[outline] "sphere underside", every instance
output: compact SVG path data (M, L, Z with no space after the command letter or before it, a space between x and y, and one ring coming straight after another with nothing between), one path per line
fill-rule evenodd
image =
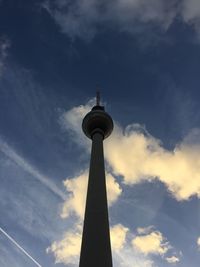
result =
M95 132L99 132L103 135L104 139L108 137L111 133L113 129L113 123L112 119L109 115L109 114L104 111L100 110L93 110L87 114L84 118L83 120L82 127L83 131L88 138L92 139L92 137Z

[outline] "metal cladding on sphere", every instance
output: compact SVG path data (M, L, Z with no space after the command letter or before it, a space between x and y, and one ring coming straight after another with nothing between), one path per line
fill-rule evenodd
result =
M104 111L104 107L100 106L94 106L91 111L87 114L83 120L82 127L83 131L88 138L92 139L92 136L97 132L101 133L103 135L104 139L108 137L112 132L113 128L113 121L109 114Z

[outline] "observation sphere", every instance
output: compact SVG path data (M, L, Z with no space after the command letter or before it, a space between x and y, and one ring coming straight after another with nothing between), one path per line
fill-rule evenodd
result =
M94 106L90 112L85 116L82 123L82 127L83 131L88 138L92 139L93 134L97 132L101 133L102 134L104 139L108 137L112 132L113 128L113 121L109 114L104 111L104 107L100 106L96 105L98 106Z

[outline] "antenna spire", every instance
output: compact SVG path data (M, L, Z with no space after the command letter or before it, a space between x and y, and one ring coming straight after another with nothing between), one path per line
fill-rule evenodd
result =
M96 93L96 105L99 106L100 106L100 92L98 90Z

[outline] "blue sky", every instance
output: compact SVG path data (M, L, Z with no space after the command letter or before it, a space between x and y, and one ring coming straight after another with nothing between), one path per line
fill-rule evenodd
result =
M100 2L96 0L0 0L0 197L0 267L29 267L37 265L5 235L4 231L32 256L39 265L43 266L78 266L79 252L90 151L90 142L81 131L81 121L87 111L92 107L97 88L99 88L107 111L111 114L115 123L115 131L105 143L105 154L114 267L165 267L170 266L197 267L200 260L200 155L200 91L199 71L200 67L200 3L196 0L138 0L109 0Z

